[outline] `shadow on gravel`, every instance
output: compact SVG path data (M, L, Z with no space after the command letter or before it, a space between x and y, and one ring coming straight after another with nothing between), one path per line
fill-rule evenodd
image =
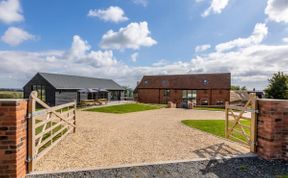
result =
M227 158L227 156L236 155L241 155L245 156L241 151L234 148L224 143L219 143L221 144L216 144L205 148L194 151L200 158L204 158L211 157L210 161L208 160L204 168L202 168L199 170L203 176L208 175L214 175L217 177L273 177L277 177L281 178L288 175L288 167L287 162L275 161L270 161L262 160L258 158L237 158L235 159ZM220 159L212 159L214 158L222 158Z
M219 143L221 144L217 144L204 148L193 151L201 158L205 158L209 157L214 158L221 158L226 157L230 155L239 155L244 154L240 151L242 150L238 150L224 143Z

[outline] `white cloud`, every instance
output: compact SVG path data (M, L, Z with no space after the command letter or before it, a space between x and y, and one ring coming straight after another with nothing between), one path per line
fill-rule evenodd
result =
M204 17L208 16L212 13L218 14L222 13L223 9L228 5L229 1L230 0L211 0L211 3L208 9L206 9L202 15L202 17Z
M35 39L35 36L27 32L20 28L14 27L9 27L1 38L1 42L2 41L10 45L11 46L15 46L19 45L25 41L31 40Z
M156 67L159 66L163 66L169 64L169 61L165 60L166 59L162 59L152 64L152 66Z
M91 51L88 55L88 63L90 63L94 66L97 67L108 66L112 66L117 64L118 63L116 59L114 58L113 53L113 52L109 50L110 51Z
M146 7L148 4L148 0L132 0L133 3L142 5L142 6Z
M281 40L286 43L288 43L288 37L284 38Z
M126 17L124 12L120 7L114 6L110 6L110 7L104 10L102 9L89 10L88 15L88 16L93 17L97 17L103 20L108 22L112 22L116 23L126 21L128 20L128 17Z
M148 23L144 21L145 22L135 23L130 23L127 27L123 28L122 28L117 32L112 31L114 30L110 30L103 35L100 46L104 49L117 49L122 50L127 48L134 49L138 49L143 46L145 47L149 47L154 45L158 43L150 36L150 32L148 28Z
M206 0L195 0L196 3L199 3L204 1Z
M268 0L267 5L265 10L265 14L267 14L269 19L276 22L281 22L288 23L288 1L286 0Z
M149 66L129 66L120 62L114 57L113 52L109 50L103 51L95 51L91 50L89 44L78 36L74 36L72 45L70 50L64 51L23 52L17 51L0 51L0 87L22 87L24 83L38 71L46 72L67 73L72 74L106 78L111 78L123 85L135 86L137 81L141 79L143 75L170 74L204 73L223 72L232 72L232 84L245 85L251 88L255 88L260 89L264 88L267 83L267 79L274 73L278 71L283 71L287 73L288 59L288 44L274 45L266 45L258 43L250 43L239 48L233 48L233 50L220 50L209 53L202 56L200 55L190 60L186 59L176 61L172 63L165 60L161 60ZM75 47L77 46L81 49L79 50ZM74 49L79 52L73 52ZM75 53L74 57L70 56Z
M69 54L69 57L72 58L85 58L86 54L87 51L91 48L87 41L82 40L80 36L76 35L74 35L73 38L73 40Z
M287 71L288 61L288 45L283 45L271 46L258 44L228 52L213 52L205 56L198 56L186 62L180 61L169 63L164 60L157 65L132 67L121 63L114 63L114 65L92 65L91 56L87 55L89 59L85 60L66 60L65 55L66 51L34 52L4 51L0 51L0 59L1 63L0 68L0 87L21 87L31 77L37 72L41 71L48 72L64 73L89 76L96 77L111 78L123 85L135 86L137 81L144 75L169 74L201 73L222 72L232 72L232 84L237 84L246 85L250 88L256 88L260 89L266 86L267 80L274 72L281 71ZM101 61L105 61L106 57L111 58L112 54L108 52L105 56L100 53L97 57ZM10 75L16 80L7 79Z
M131 56L131 60L134 62L136 62L139 55L137 52L133 53Z
M15 22L19 22L24 20L24 18L22 14L22 10L20 4L20 0L3 0L1 1L0 2L0 22L7 23L7 24Z
M239 38L228 42L222 43L217 45L216 48L217 51L223 51L230 50L236 48L246 47L254 44L258 44L260 43L264 40L268 33L268 29L266 25L262 23L257 23L254 28L254 30L252 34L247 38Z
M209 49L210 47L211 49L211 45L209 44L203 44L205 45L200 45L195 47L195 51L196 53L201 52L203 52Z
M95 67L110 66L117 64L117 60L114 58L113 53L113 52L109 50L107 51L95 51L91 50L90 51L91 47L88 42L82 39L81 38L80 36L76 35L73 36L73 41L70 49L68 53L67 58L76 62L80 63L84 63L92 65Z

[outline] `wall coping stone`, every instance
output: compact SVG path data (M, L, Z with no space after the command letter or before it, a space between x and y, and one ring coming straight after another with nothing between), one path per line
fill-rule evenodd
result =
M0 99L0 107L8 107L15 106L13 107L20 105L20 103L25 102L28 100L26 99Z
M286 99L271 99L266 98L262 99L256 99L261 102L262 101L269 101L282 102L288 102L288 100Z

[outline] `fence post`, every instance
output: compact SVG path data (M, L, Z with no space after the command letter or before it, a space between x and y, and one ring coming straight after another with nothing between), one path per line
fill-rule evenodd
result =
M32 172L34 169L35 162L33 161L35 153L35 122L33 116L33 112L35 112L36 106L36 102L34 98L32 96L37 97L37 93L38 92L34 91L30 94L28 106L28 172Z
M230 137L228 135L228 127L229 121L228 123L229 117L228 113L229 115L228 110L229 103L227 100L225 103L225 138L226 138Z
M257 134L256 136L257 128L257 113L258 115L257 110L258 108L257 97L255 93L251 93L253 94L249 94L251 95L249 96L253 98L251 104L252 110L255 111L251 113L251 118L250 135L250 151L252 152L256 152L256 140Z
M74 119L74 123L73 123L75 126L73 129L73 133L77 132L76 131L76 113L77 106L77 102L75 99L74 111L73 112L74 116L73 121Z

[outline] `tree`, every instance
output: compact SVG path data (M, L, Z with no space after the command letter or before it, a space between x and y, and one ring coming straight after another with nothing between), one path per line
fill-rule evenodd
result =
M127 97L133 97L133 89L128 86L121 86L123 87L125 91L124 92L124 96Z
M239 90L246 91L247 90L246 86L241 87L237 85L231 85L231 90Z
M288 99L288 75L286 75L282 72L274 73L271 79L268 79L269 83L268 87L263 91L265 91L265 95L267 98L280 99Z
M245 91L247 90L246 86L242 86L240 90Z
M231 90L240 90L240 86L232 85L231 86Z

